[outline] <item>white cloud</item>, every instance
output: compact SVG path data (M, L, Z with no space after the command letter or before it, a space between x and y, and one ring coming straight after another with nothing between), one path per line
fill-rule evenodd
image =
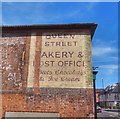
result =
M79 19L82 21L84 21L85 18L88 17L88 12L90 15L94 11L94 7L95 7L97 3L92 2L85 4L83 3L82 2L80 8L79 6L73 7L74 8L69 11L69 7L67 7L69 4L65 3L66 5L66 9L66 11L64 13L56 12L56 10L54 11L48 11L48 9L56 8L56 5L59 5L53 2L49 2L49 4L44 3L34 4L34 5L27 3L22 6L16 4L16 5L12 2L7 2L9 3L5 3L9 8L10 9L9 14L6 11L7 15L3 15L3 24L25 24L30 23L28 24L36 23L36 24L40 23L44 24L42 23L62 23L66 21L68 20L66 19L74 19L73 22L75 22L79 21ZM20 15L16 15L16 10L17 12L18 10ZM6 10L6 6L4 7L3 5L3 10ZM78 19L75 17L79 16ZM22 17L19 16L22 14ZM12 17L10 16L11 14L12 16ZM37 17L36 19L34 18ZM52 7L51 5L52 3ZM15 19L17 20L14 20Z
M104 69L105 69L105 73L109 75L115 73L113 72L118 71L118 65L112 64L108 65L110 64L106 65L100 65L99 68L103 70Z
M87 9L88 11L93 9L96 5L98 3L94 2L90 2L87 7Z
M110 65L103 65L99 66L100 68L109 69L118 69L118 65L112 64Z
M111 47L93 47L92 50L92 55L95 56L101 56L106 55L112 53L116 51L116 49Z

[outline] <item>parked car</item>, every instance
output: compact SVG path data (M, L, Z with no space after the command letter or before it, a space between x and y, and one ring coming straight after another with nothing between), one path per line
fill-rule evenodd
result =
M99 106L96 107L97 113L101 113L102 111L101 107Z

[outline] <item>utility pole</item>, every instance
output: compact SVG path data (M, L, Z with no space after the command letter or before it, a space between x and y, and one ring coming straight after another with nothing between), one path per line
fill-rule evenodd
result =
M102 77L102 84L104 90L104 81Z

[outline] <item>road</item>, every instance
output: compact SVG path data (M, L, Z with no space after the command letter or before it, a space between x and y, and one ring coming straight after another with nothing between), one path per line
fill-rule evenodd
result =
M105 118L106 119L108 116L108 119L110 118L119 119L120 119L120 112L107 111L103 110L102 109L102 113L97 113L97 115L98 119L101 118L99 119L104 119Z

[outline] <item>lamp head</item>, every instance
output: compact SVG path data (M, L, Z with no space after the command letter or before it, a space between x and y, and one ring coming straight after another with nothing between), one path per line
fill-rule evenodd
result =
M93 80L96 80L96 74L99 72L97 71L93 71Z

